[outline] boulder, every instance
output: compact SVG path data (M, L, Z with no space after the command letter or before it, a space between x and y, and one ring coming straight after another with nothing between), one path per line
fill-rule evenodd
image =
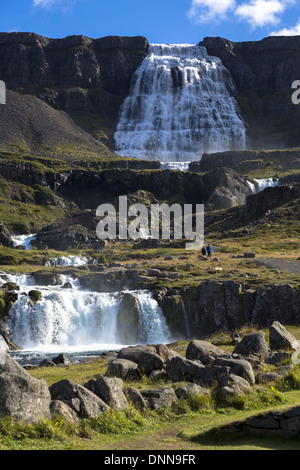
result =
M105 375L109 377L115 377L123 379L134 380L139 380L141 376L138 368L138 364L132 361L126 359L118 358L109 363Z
M20 420L33 423L43 418L50 418L50 405L51 399L48 387L45 381L34 378L7 353L1 353L0 358L0 416L9 416L16 420Z
M170 408L172 404L176 399L175 391L170 387L163 387L158 389L152 390L145 390L141 392L142 395L146 401L150 409Z
M84 387L69 380L62 380L53 384L49 388L52 400L60 400L64 402L74 410L81 418L91 418L99 416L104 412L110 409L108 405L100 398L89 390Z
M225 351L218 347L213 345L207 341L201 340L192 340L188 345L186 351L186 358L192 360L198 360L205 364L211 361L211 357L218 355L227 355L226 351Z
M234 374L228 374L220 380L219 388L217 391L217 398L222 401L227 399L231 397L237 396L241 394L244 394L250 391L251 387L248 381L244 379L244 378Z
M146 352L141 355L138 363L138 367L141 373L147 375L151 372L155 370L161 370L163 367L164 363L162 357L157 354L149 352Z
M147 404L140 391L136 389L132 388L129 388L125 393L129 400L133 403L134 407L140 410L146 409L147 408Z
M164 344L163 344L154 345L154 346L158 355L162 358L164 363L167 363L170 358L170 352L171 352L169 348Z
M59 355L52 359L52 362L57 365L61 364L66 366L71 364L71 362L69 358L63 353L59 354Z
M265 339L265 333L263 331L256 333L247 335L238 343L233 352L233 354L241 354L242 356L246 356L253 355L258 357L263 360L267 358L269 353L268 346Z
M13 247L13 241L9 232L3 224L4 223L0 222L0 245L1 245L5 247Z
M169 379L173 381L173 382L186 381L192 382L194 378L198 376L200 370L206 368L200 362L192 361L178 355L172 358L167 365L166 370L167 375Z
M208 390L194 383L190 383L190 384L180 387L175 390L175 393L178 399L183 398L187 398L192 395L206 395L209 393Z
M216 365L229 367L232 374L237 375L242 377L249 382L250 385L255 385L255 380L254 373L251 364L247 360L236 358L229 358L219 357L215 359L213 364Z
M96 379L92 379L85 383L84 386L99 397L108 405L112 408L119 410L121 410L128 407L128 403L123 391L123 383L122 379L114 377L108 377L102 376Z
M209 388L217 386L222 378L229 374L230 370L229 366L220 365L216 365L212 364L202 368L197 375L193 378L194 382L202 387L207 387Z
M126 347L121 349L118 354L118 358L123 359L125 359L134 362L138 364L141 356L145 353L151 353L156 354L156 350L154 346L140 345L136 345L138 346L132 346Z
M51 416L52 418L57 417L63 418L65 421L76 424L80 422L80 419L77 413L70 407L65 403L59 400L52 400L50 404L50 410Z
M1 333L0 331L0 351L7 351L9 350L9 346L6 340Z
M12 339L12 332L8 326L4 321L5 320L0 320L0 335L2 335L8 344Z
M289 332L286 329L279 321L274 321L269 329L269 343L271 350L281 350L279 349L288 350L296 350L299 348L299 344L295 337Z

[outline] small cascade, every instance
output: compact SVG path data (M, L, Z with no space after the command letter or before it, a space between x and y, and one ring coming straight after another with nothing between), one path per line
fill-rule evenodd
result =
M259 193L260 192L269 187L275 187L279 185L279 180L277 180L272 178L269 178L265 179L254 179L254 183L248 181L248 184L253 194Z
M123 156L156 160L163 162L188 162L201 159L202 154L228 150L241 150L246 148L246 130L235 99L236 91L234 81L220 59L208 55L206 48L199 46L186 44L178 45L163 45L151 44L147 56L133 76L129 95L122 105L115 137L115 148L117 153Z
M27 234L25 235L12 235L13 245L13 247L20 246L24 246L25 248L25 250L31 250L32 248L32 242L36 240L36 234Z
M185 305L182 299L181 300L182 310L184 314L184 316L186 327L187 337L190 338L191 338L191 334L189 324L187 312L185 306Z

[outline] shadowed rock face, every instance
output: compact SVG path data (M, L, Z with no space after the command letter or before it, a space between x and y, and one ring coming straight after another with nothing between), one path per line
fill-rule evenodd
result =
M234 42L221 38L206 38L199 44L207 48L209 54L219 57L232 75L237 87L238 96L237 97L242 115L248 125L248 148L285 148L299 145L299 120L300 108L292 103L292 82L300 78L300 62L299 58L300 42L300 37L270 37L254 42Z
M90 103L96 110L101 110L105 94L110 93L120 95L128 93L132 75L147 53L148 43L144 37L122 37L114 36L97 39L93 39L82 36L72 36L62 39L50 39L31 33L0 33L0 75L9 89L14 89L38 96L56 107L61 109L72 107L72 100L84 100L83 90L98 89L98 96Z
M142 37L122 37L114 36L97 39L93 39L82 36L71 36L64 39L50 39L31 33L0 33L0 79L5 82L7 90L7 104L2 110L0 117L0 136L3 149L6 143L18 143L24 129L30 138L22 137L32 152L37 144L39 151L45 153L45 146L55 147L58 143L60 131L64 133L64 139L76 142L76 135L80 143L91 150L103 152L98 143L109 144L110 149L114 147L113 137L121 104L129 92L131 77L148 52L148 41ZM45 123L51 127L51 132L47 130ZM53 108L61 112L55 114ZM75 123L79 124L79 129Z

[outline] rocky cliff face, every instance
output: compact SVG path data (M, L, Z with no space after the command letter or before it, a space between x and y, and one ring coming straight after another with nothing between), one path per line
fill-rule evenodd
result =
M31 33L0 33L0 78L5 81L8 88L37 96L56 108L61 109L79 109L102 112L106 109L109 113L113 113L111 106L113 99L112 95L121 98L128 93L132 75L147 53L148 43L144 37L107 37L99 39L93 39L82 36L73 36L62 39L50 39Z
M256 149L267 148L285 148L299 145L300 139L300 127L299 122L300 108L292 103L291 97L293 92L291 88L293 81L300 79L300 37L269 37L257 42L241 42L237 43L221 38L206 38L199 44L207 48L209 54L219 57L231 73L236 83L238 94L237 98L239 103L242 115L248 126L248 148Z
M5 122L6 133L1 125L0 135L2 142L18 144L23 139L32 152L31 141L36 139L44 152L46 147L57 145L47 134L47 127L42 128L42 122L52 125L52 135L58 134L61 127L65 131L66 139L71 132L74 143L76 136L82 141L82 130L87 131L91 136L113 148L113 136L121 103L128 94L132 75L147 54L148 42L144 37L107 37L99 39L93 39L82 36L73 36L62 39L50 39L31 33L0 33L0 78L5 82L9 93L6 106L1 109L0 123ZM57 114L58 123L55 130L56 119L50 108L67 113L67 117ZM20 112L25 125L25 129L17 123ZM48 112L42 107L45 102L50 106ZM88 136L84 141L86 148L89 148ZM90 141L90 146L95 151L95 142ZM81 134L78 128L74 128L77 123L81 128ZM26 133L30 133L31 140L26 138ZM38 116L38 123L34 122L34 116ZM27 120L31 123L31 127L26 125ZM17 113L13 107L22 110ZM17 138L13 137L17 132Z

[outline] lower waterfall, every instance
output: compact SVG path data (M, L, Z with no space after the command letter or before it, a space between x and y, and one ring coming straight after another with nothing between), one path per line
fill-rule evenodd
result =
M118 342L117 320L120 303L125 292L107 293L100 293L82 289L78 280L64 276L64 282L72 284L72 289L59 286L34 286L34 276L11 276L11 281L16 282L20 287L19 299L11 308L6 321L13 334L12 342L22 349L13 354L23 361L36 357L38 361L43 357L50 357L62 352L69 354L78 359L101 352L112 350L118 350L125 345ZM138 320L141 333L137 344L150 344L167 343L171 341L170 333L160 307L149 291L131 291L130 294L135 298L138 311ZM28 294L33 290L41 291L42 298L34 304Z

